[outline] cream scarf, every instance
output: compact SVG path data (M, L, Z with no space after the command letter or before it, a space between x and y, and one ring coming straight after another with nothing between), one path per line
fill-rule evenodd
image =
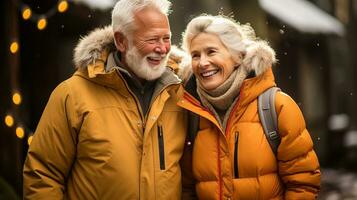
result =
M197 79L196 80L198 85L197 90L199 96L204 106L209 108L215 114L221 125L223 125L226 123L222 123L226 117L225 116L230 107L233 103L239 94L241 85L248 74L244 68L241 66L232 72L232 73L224 83L216 88L212 90L208 91L204 89Z

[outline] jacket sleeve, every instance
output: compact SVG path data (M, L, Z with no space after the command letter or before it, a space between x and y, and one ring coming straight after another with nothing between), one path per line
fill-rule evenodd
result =
M68 88L65 82L57 87L52 93L43 113L35 133L26 158L23 171L23 193L24 199L63 199L65 188L65 184L75 156L76 138L74 125L75 114L73 106L73 101L68 93Z
M304 118L298 106L291 97L278 91L276 98L276 105L278 116L278 125L279 133L281 136L281 142L278 149L278 155L277 155L279 170L279 174L286 187L285 194L285 199L316 199L320 188L320 168L318 159L313 149L313 142L308 131L307 131Z

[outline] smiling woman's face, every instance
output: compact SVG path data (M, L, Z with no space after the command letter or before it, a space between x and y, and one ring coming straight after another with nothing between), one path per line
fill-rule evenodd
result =
M203 88L208 91L216 88L225 82L232 73L236 65L236 63L228 50L225 46L221 41L218 36L213 34L207 33L201 33L192 39L190 46L190 52L192 59L192 66L193 72Z

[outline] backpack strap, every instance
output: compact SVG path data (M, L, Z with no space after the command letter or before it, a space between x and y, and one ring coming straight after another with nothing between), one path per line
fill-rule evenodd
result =
M281 140L280 136L278 132L277 117L275 109L275 96L277 91L280 91L280 88L276 87L271 87L258 96L258 111L260 120L264 130L264 132L274 154L277 155L277 150Z

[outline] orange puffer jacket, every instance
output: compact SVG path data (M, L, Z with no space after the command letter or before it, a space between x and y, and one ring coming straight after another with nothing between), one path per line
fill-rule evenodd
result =
M281 142L276 157L269 145L259 119L257 107L257 97L265 90L275 85L274 78L271 67L265 72L259 76L245 80L242 85L239 98L231 111L225 131L221 127L212 113L201 105L199 101L186 92L179 105L184 108L199 115L200 119L199 130L196 137L193 149L192 160L193 175L196 180L196 189L199 199L288 199L316 199L320 186L320 169L317 157L313 149L313 142L307 130L303 116L299 108L292 98L281 92L277 92L275 104L278 120L278 127L281 138Z

